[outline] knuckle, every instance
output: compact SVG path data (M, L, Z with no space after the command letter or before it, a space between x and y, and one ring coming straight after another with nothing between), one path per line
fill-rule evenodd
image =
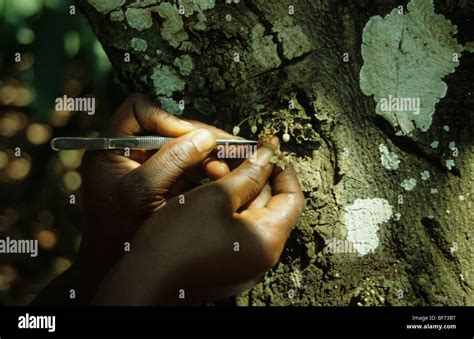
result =
M142 195L140 193L143 186L143 182L144 178L137 172L133 172L123 177L118 187L118 195L120 200L127 204L135 205L136 202L141 200Z
M140 170L129 174L122 178L120 183L118 186L118 193L117 193L119 205L120 205L129 210L135 211L139 215L148 213L158 206L163 203L164 195L160 190L149 183L145 175Z

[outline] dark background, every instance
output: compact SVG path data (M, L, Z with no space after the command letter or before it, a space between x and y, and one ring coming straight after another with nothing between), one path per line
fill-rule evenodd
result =
M29 254L0 254L0 305L27 305L41 289L57 275L67 269L75 257L80 240L81 214L81 175L79 170L83 151L53 151L48 144L51 138L59 136L87 136L97 134L107 119L126 94L114 81L111 65L86 20L72 1L56 0L0 0L0 238L39 239L39 255L31 258ZM69 98L91 96L96 98L96 114L89 117L86 112L58 112L54 110L55 99L66 94ZM21 148L21 157L15 157L15 147ZM69 204L71 194L75 194L76 204ZM21 54L21 62L15 62L16 52ZM75 8L75 14L69 14Z

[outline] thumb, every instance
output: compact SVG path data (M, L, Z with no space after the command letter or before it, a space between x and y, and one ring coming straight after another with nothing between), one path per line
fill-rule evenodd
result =
M168 143L139 167L127 174L124 178L125 194L130 195L127 200L135 204L137 200L148 205L155 200L160 200L178 180L184 173L201 164L214 148L216 144L216 138L211 132L204 129L198 129L182 136ZM164 201L156 201L158 205Z
M226 176L216 181L216 182L227 195L232 206L232 210L236 211L245 204L259 195L267 182L273 170L273 165L271 161L279 143L277 138L273 137L269 143L264 143L258 150L254 158L248 159Z

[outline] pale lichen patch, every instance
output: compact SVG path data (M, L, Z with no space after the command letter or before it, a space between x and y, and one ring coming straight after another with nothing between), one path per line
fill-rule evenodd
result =
M180 51L185 52L198 52L194 47L193 43L190 41L185 41L181 43L181 44L178 48Z
M402 187L407 191L409 191L413 190L417 183L416 179L412 178L409 178L402 181L401 186Z
M150 28L153 23L150 11L145 9L137 8L128 8L125 13L125 16L130 27L139 31L142 31Z
M273 41L271 35L264 35L265 28L261 24L257 24L252 28L251 37L250 44L251 42L252 54L253 56L260 65L266 70L278 67L281 63L280 59L277 52L277 45Z
M176 115L180 115L182 114L182 110L179 105L173 98L164 97L160 97L158 98L163 109L166 110L166 111Z
M383 166L384 167L389 170L397 170L400 162L396 153L392 152L389 151L387 146L383 144L379 144L379 150L381 154L380 158Z
M183 109L178 102L174 101L176 100L172 98L174 92L183 92L185 87L185 83L172 67L165 65L159 65L153 68L153 72L150 78L151 78L153 85L154 91L156 96L160 102L161 106L167 111L172 113L178 115L182 114Z
M120 9L118 10L112 11L109 15L111 21L114 22L122 22L125 18L123 11Z
M211 9L215 7L215 0L201 0L197 1L187 0L180 0L180 4L184 9L184 16L189 17L196 13L197 21L192 27L196 30L202 30L206 29L206 18L203 12L207 10Z
M132 38L131 43L132 48L136 51L139 52L145 52L148 46L147 42L145 40L138 38Z
M174 64L177 68L178 67L181 74L186 76L190 74L194 68L192 58L188 55L183 55L175 59Z
M273 26L273 31L277 33L277 38L282 44L283 50L283 54L286 58L290 60L296 57L303 55L311 50L311 45L310 40L303 31L300 26L296 25L291 17L287 16L284 16L274 21Z
M435 13L432 0L411 0L407 6L407 11L401 15L397 8L383 18L379 16L372 17L366 25L363 31L362 55L364 62L360 72L360 86L364 94L373 95L376 102L376 113L387 119L392 126L399 128L406 135L411 135L416 127L422 131L427 131L431 125L436 104L447 94L447 86L443 79L446 75L454 72L459 63L452 58L454 54L461 55L464 46L458 44L455 35L458 28L443 16ZM417 102L418 110L408 106L384 110L382 103L391 97L413 103ZM419 76L413 77L413 73Z
M189 36L184 29L184 25L180 14L176 7L169 3L163 3L155 7L156 12L158 13L160 17L164 19L163 25L161 29L161 34L162 38L166 40L171 46L175 48L179 46L184 41L188 40Z
M215 7L215 0L199 0L201 1L191 2L191 3L195 5L197 7L197 11L203 11L211 9Z
M430 172L426 170L420 173L420 175L421 179L425 181L425 180L429 179L430 175Z
M449 169L447 170L451 170L454 166L455 168L455 163L453 159L449 159L445 161L446 167Z
M379 229L379 225L388 221L392 217L393 211L392 207L387 200L378 198L373 198L371 199L357 199L350 205L346 206L345 212L347 231L347 240L351 242L359 255L365 255L376 250L379 244L379 238L377 234Z
M125 4L125 0L88 0L88 3L92 6L99 12L105 14L106 14L114 10L119 8L123 5Z
M147 7L151 6L155 4L157 4L158 0L136 0L135 2L129 5L129 7Z
M161 65L155 67L151 76L156 95L159 96L164 96L171 97L174 91L180 92L184 90L185 86L184 82L179 75L177 75L173 68L165 65Z

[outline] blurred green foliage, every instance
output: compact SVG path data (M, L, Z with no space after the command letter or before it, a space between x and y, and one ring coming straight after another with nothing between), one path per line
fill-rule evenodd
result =
M81 60L90 67L90 73L94 75L94 83L90 90L95 93L104 92L106 83L105 79L110 75L111 66L102 48L87 23L85 18L79 13L73 2L60 0L0 0L0 39L1 43L0 60L0 71L3 75L11 66L15 53L33 53L35 60L32 68L28 70L24 76L31 87L33 100L32 105L34 117L45 121L53 108L54 99L63 94L62 86L64 81L68 65L75 60Z
M82 182L80 171L82 152L53 152L48 141L55 136L83 136L98 133L126 94L113 80L112 68L108 59L86 20L71 0L0 0L0 238L39 239L39 257L33 258L26 254L20 255L0 254L0 305L23 305L29 303L46 284L69 266L77 254L82 220L80 187ZM96 113L92 116L79 112L55 112L55 98L65 96L91 96L96 98ZM78 197L76 204L70 204L71 193ZM21 148L21 157L16 157L13 151Z

